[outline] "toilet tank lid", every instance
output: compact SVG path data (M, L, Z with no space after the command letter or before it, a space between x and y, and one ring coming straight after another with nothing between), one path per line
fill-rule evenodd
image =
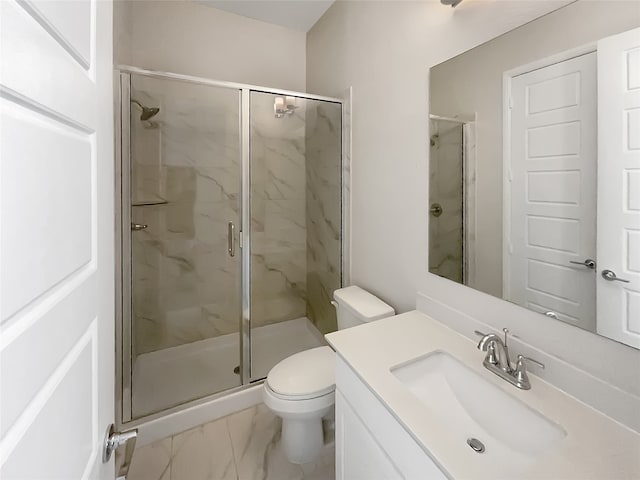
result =
M334 291L334 297L340 306L349 310L354 314L362 317L364 321L371 321L395 315L394 308L387 304L372 294L357 286L353 285L348 287L342 288Z
M323 346L300 352L290 356L277 364L269 373L266 381L269 387L277 394L302 399L322 395L333 391L335 387L335 354L329 346Z

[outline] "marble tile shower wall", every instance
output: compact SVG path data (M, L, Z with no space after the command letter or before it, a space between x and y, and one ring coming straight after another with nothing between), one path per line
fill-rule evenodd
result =
M293 115L275 119L273 111L275 96L254 91L251 95L251 209L252 219L251 242L251 286L252 326L256 327L305 316L307 296L306 272L307 268L306 248L307 234L305 219L306 178L305 137L305 109L302 105Z
M131 96L146 105L160 107L160 113L149 121L140 121L138 108L132 104L131 126L132 172L132 204L161 201L167 204L132 207L132 222L146 224L149 228L132 233L133 350L135 355L237 331L239 311L239 257L232 258L227 255L227 221L239 222L240 158L238 115L238 95L236 91L136 77Z
M323 334L337 330L336 312L331 303L333 291L340 287L341 257L341 196L342 192L341 179L341 118L342 114L340 105L320 102L308 102L306 125L306 189L307 265L307 316Z

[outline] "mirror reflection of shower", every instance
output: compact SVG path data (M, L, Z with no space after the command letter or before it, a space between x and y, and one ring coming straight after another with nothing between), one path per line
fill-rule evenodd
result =
M429 228L430 255L429 268L430 272L461 283L467 280L473 268L473 244L469 241L475 228L472 214L474 189L473 182L475 167L470 163L473 141L469 141L472 137L473 122L455 117L445 117L437 115L430 115L430 165L429 210L430 217Z

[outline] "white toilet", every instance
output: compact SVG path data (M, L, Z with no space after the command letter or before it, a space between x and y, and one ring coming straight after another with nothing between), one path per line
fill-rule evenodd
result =
M283 449L289 461L298 464L311 462L318 456L323 445L322 417L326 416L333 408L335 397L335 360L333 351L328 345L297 353L281 361L270 371L264 384L263 393L264 403L275 413L282 418L282 441ZM394 309L373 295L356 286L351 286L334 291L334 304L337 310L338 330L395 315Z

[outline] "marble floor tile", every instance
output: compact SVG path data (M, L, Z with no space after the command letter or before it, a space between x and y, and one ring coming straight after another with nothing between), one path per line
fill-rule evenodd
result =
M263 472L262 478L266 480L278 480L282 479L293 480L302 480L305 478L302 466L292 464L287 460L279 442L275 445L267 452L266 471Z
M264 403L176 435L136 449L129 475L127 480L335 480L334 444L326 445L317 461L303 465L292 464L287 460L280 443L281 420L264 405Z
M302 477L302 471L297 465L289 464L281 453L279 448L279 443L281 428L281 421L265 405L261 404L228 417L227 421L239 477L244 480L263 480L269 478L275 478L296 480Z
M127 478L129 480L171 480L172 436L166 438L136 449L134 454Z
M302 465L303 474L303 480L335 480L335 444L332 443L324 446L319 458L319 459L314 462Z
M238 478L226 420L223 418L179 434L173 437L171 479L190 480L234 480Z

